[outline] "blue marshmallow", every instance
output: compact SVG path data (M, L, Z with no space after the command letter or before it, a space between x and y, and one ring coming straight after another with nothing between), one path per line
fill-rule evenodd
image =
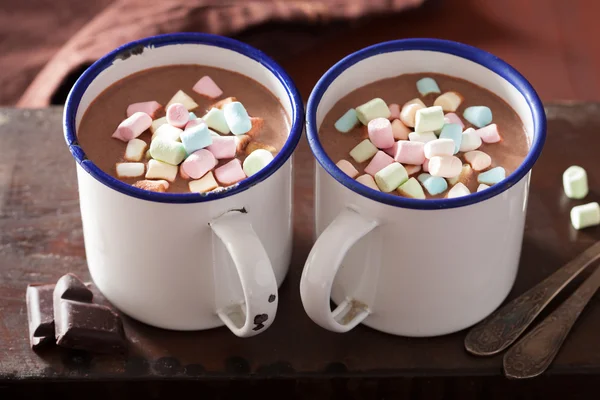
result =
M424 96L430 93L441 93L439 87L434 79L426 77L421 79L416 83L417 87L417 89L422 96Z
M188 155L198 150L206 147L212 144L212 136L208 127L205 123L201 123L184 130L180 135L181 141Z
M226 122L231 132L235 135L241 135L251 131L252 125L249 115L243 105L239 102L232 102L223 106L223 110Z
M442 139L444 138L454 140L454 154L458 153L461 145L462 139L462 127L458 124L449 123L451 124L445 124L442 129L439 138Z
M463 117L469 122L473 125L479 128L489 125L492 121L492 113L489 107L483 106L473 106L465 109L463 113Z
M335 127L339 132L346 133L355 127L359 122L357 114L355 109L349 109L346 113L335 122Z
M424 173L419 175L417 179L419 180L430 195L436 195L441 193L445 191L448 186L447 182L444 178L440 177L434 177L427 173Z
M197 117L193 112L189 112L189 120L193 120L197 119Z
M502 167L496 167L484 172L483 172L478 175L478 183L482 184L491 185L495 184L505 179L506 175L506 170Z

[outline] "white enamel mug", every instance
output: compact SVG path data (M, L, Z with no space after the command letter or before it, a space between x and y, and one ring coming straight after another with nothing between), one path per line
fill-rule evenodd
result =
M543 106L533 88L515 69L491 54L464 44L437 39L407 39L378 44L352 54L333 66L320 80L311 94L307 108L307 133L310 146L317 160L315 195L315 231L318 236L304 268L300 285L300 292L304 308L311 319L324 328L336 332L346 332L361 323L381 331L402 336L423 337L447 334L467 328L486 317L501 304L511 290L517 273L523 236L531 169L541 152L545 138L546 123ZM465 79L491 91L511 105L523 121L531 145L529 153L521 166L503 181L487 190L459 198L426 200L404 198L370 189L345 175L326 154L319 140L318 130L326 114L339 99L356 89L372 82L406 73L437 72ZM330 298L338 307L331 311Z
M180 33L152 37L124 45L95 62L76 82L67 100L64 116L64 130L67 143L76 161L80 203L86 256L91 277L100 291L113 305L132 318L157 327L176 330L200 330L225 325L237 336L249 337L266 330L274 320L278 302L277 291L287 273L292 249L292 154L302 134L304 117L302 101L291 79L274 61L256 49L237 41L223 37L196 33ZM108 86L133 73L150 68L175 64L197 64L217 67L241 73L259 82L276 96L289 116L291 127L287 143L266 169L223 191L206 194L188 193L183 194L150 192L128 185L104 173L87 157L77 141L77 128L89 104Z

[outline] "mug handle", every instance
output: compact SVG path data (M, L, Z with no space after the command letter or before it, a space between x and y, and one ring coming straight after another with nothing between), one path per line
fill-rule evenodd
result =
M378 225L377 221L366 218L352 209L344 208L335 219L321 234L312 248L304 267L300 283L300 292L303 305L306 312L313 321L322 327L334 332L346 332L354 328L366 318L371 312L367 304L352 298L348 298L339 304L332 312L330 306L331 291L334 279L341 264L347 252L356 242L374 229Z
M217 314L224 324L238 337L251 337L267 329L274 320L278 305L278 287L272 266L267 253L249 221L242 216L246 213L237 211L227 213L208 223L212 230L225 246L235 265L242 286L244 298L244 304L226 307L217 311Z

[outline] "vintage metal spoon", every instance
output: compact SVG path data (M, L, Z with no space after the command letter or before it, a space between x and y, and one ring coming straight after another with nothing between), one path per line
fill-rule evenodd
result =
M531 378L542 374L549 366L554 359L573 325L589 301L600 286L600 268L597 268L593 274L560 306L531 331L506 352L503 362L505 374L508 378L517 379Z
M581 272L600 257L600 242L597 242L582 253L577 257L544 280L488 317L473 328L465 338L465 348L474 355L486 356L495 354L505 349L513 343L525 330L556 295Z

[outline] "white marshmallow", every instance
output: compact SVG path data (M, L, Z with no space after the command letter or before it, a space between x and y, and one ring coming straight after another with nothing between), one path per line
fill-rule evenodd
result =
M175 127L169 124L164 124L159 127L152 135L151 140L155 140L159 136L163 137L168 140L175 141L180 141L180 136L183 130Z
M449 191L447 195L447 198L453 198L465 196L471 193L470 192L469 190L463 183L459 182L457 184L452 187Z
M149 129L150 129L151 133L153 133L154 134L158 128L165 124L167 124L166 117L167 116L163 117L153 120L151 125Z
M433 132L423 132L419 133L415 132L408 133L408 137L410 141L416 141L426 143L439 139L438 138Z
M441 157L432 157L429 162L428 169L431 176L437 177L452 178L459 175L462 170L462 163L460 159L454 156L445 156Z
M468 162L475 171L481 171L489 167L492 161L490 156L483 152L478 150L474 150L466 153L464 155L465 160Z
M483 184L479 184L479 186L477 188L477 192L479 192L486 189L490 187L489 185Z
M116 163L116 172L118 177L123 178L130 178L142 176L144 173L145 167L143 163L136 162L134 163Z
M480 136L476 132L474 128L467 128L462 134L462 138L459 151L463 152L467 152L472 151L478 149L482 145L482 141Z
M436 98L434 102L434 106L441 106L444 112L455 112L463 101L462 97L459 93L450 91L452 92L447 92L442 94Z
M181 90L179 90L171 99L165 107L165 109L169 108L169 106L175 103L180 103L184 105L188 111L190 111L198 107L198 105L191 97Z
M454 154L455 144L452 139L441 138L443 139L438 139L425 143L424 150L425 157L429 159L436 156L451 156Z
M146 142L140 139L135 138L135 139L130 140L127 144L126 150L124 158L128 161L140 161L143 157L147 146Z
M170 164L153 159L148 161L148 168L145 177L148 179L164 179L170 182L174 181L177 175L178 170L178 166Z

